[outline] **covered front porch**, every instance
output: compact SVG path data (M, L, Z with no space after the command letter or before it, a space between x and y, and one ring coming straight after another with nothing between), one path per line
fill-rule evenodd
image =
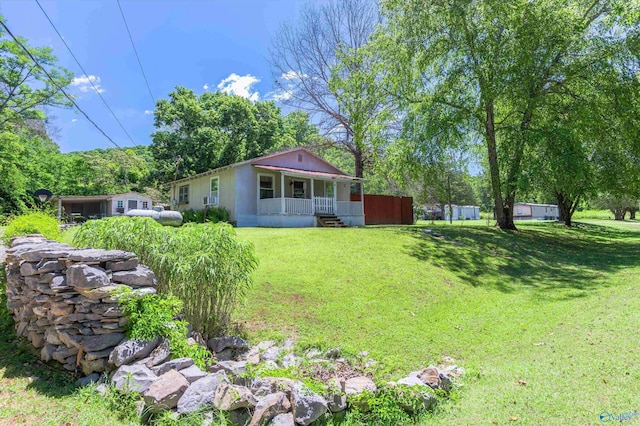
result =
M273 166L255 166L258 171L257 176L257 210L259 226L315 226L316 222L315 215L335 215L351 226L359 226L364 225L364 219L363 190L362 179L348 176L320 172L299 170ZM352 184L358 191L352 195Z

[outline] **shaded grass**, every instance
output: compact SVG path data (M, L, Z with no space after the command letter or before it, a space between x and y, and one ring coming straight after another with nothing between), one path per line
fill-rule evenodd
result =
M519 231L508 233L466 220L463 225L421 223L417 226L337 229L238 229L238 235L254 242L260 262L255 287L241 315L253 341L294 335L302 345L339 346L352 354L365 350L379 361L378 379L394 379L414 369L452 357L468 370L458 402L440 407L441 413L427 422L447 424L512 424L511 416L530 424L596 424L600 412L640 411L636 397L640 392L640 333L636 324L640 318L640 229L581 224L571 229L555 223L518 223ZM445 235L443 240L422 233L424 227Z

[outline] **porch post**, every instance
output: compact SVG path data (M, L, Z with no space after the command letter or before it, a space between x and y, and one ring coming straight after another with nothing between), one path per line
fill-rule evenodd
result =
M315 204L314 185L314 180L315 179L311 178L311 191L312 209L312 215L316 214L315 213Z
M62 202L61 198L58 198L58 220L61 221L62 209Z
M335 180L333 183L333 214L337 214L337 183Z
M284 195L285 189L285 184L284 173L281 172L281 214L285 215L285 199Z
M361 213L364 217L364 194L363 183L361 180L359 187L360 185L360 190L361 208Z

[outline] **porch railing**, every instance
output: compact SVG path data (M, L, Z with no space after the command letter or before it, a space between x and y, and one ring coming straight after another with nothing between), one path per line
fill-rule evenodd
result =
M326 214L331 214L335 213L334 200L332 197L315 197L314 200L315 213Z
M289 214L306 215L313 215L313 207L311 199L285 198L285 213Z
M315 197L312 199L285 198L285 209L284 214L301 215L312 215L318 213L323 214L350 215L362 215L362 202L337 201L335 208L333 198L327 197ZM258 200L258 214L282 214L282 198L268 198Z

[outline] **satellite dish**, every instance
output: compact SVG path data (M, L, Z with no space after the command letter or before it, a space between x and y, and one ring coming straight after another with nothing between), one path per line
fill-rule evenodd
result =
M39 189L34 192L34 196L38 197L39 198L41 202L45 202L47 199L53 195L52 192L47 189Z

